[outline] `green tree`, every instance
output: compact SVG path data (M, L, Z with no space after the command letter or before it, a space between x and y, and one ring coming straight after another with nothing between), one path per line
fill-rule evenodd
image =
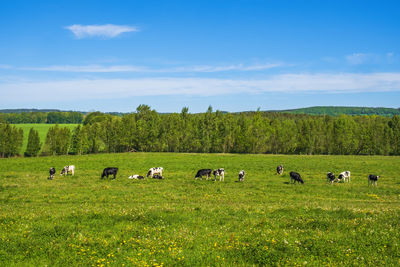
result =
M45 144L44 151L53 155L64 155L68 154L70 145L70 129L66 127L62 127L62 128L57 124L53 127L49 128L46 138Z
M40 139L38 131L34 130L34 128L31 128L29 132L27 148L24 154L27 157L32 157L37 156L41 148L42 144L40 141Z
M0 156L4 158L4 157L17 156L22 146L23 138L23 130L14 126L12 126L7 123L1 123L0 126Z
M82 129L80 125L78 125L74 130L72 135L71 142L71 152L77 155L81 155L87 152L88 150L88 142L86 132L83 130Z

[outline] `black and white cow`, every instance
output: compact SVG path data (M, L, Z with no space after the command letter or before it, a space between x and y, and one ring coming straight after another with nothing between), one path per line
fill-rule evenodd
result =
M243 170L242 169L239 173L239 182L240 182L244 181L245 175L245 171Z
M370 174L368 177L368 186L371 182L371 185L373 185L377 186L377 181L379 177L380 176Z
M49 178L47 179L52 180L53 180L55 175L56 171L54 167L52 167L51 169L50 167L49 174Z
M347 182L350 182L350 173L351 175L350 171L343 171L345 172L341 172L338 177L338 182L342 181L345 182L346 182L347 179Z
M296 183L296 180L299 184L299 182L303 184L304 184L304 182L299 173L295 172L290 172L291 183L294 182L292 183Z
M152 167L154 168L150 168L148 172L146 177L150 177L148 176L152 177L157 174L157 175L162 176L162 173L164 169L161 167Z
M333 184L335 180L335 174L331 172L328 172L327 175L327 182Z
M62 170L60 175L68 175L68 173L71 173L73 176L75 171L75 166L73 165L68 165L70 166L65 166Z
M144 179L144 176L138 175L137 174L129 176L129 179Z
M195 176L195 179L200 178L201 180L203 176L206 176L207 177L207 181L211 176L211 174L212 170L210 169L200 169Z
M117 171L118 173L118 168L114 167L108 167L104 169L101 177L103 179L105 177L109 178L108 177L109 175L113 175L113 179L116 179Z
M277 173L278 175L282 175L283 173L283 169L284 171L283 165L279 165L278 167L277 165Z
M220 168L213 171L214 178L214 181L216 181L217 177L219 177L219 181L222 181L220 180L224 181L224 168Z

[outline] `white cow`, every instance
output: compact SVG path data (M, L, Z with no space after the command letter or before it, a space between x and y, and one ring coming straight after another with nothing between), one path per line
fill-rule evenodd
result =
M162 176L162 173L164 169L162 168L164 167L152 167L154 168L150 168L148 172L146 177L150 177L148 176L152 177L157 174L157 175Z
M242 181L244 181L245 175L245 171L243 170L242 169L239 173L239 182Z
M216 180L217 176L220 178L220 182L221 180L224 181L224 168L220 168L213 171L214 178L214 182Z
M347 179L347 182L350 182L350 171L343 171L345 172L341 172L338 177L338 182L343 180L345 183Z
M129 179L144 179L144 177L140 175L134 174L136 175L133 175L129 176Z
M61 174L62 175L68 175L68 173L71 173L73 176L75 171L75 166L73 165L68 165L70 166L66 166L62 169Z

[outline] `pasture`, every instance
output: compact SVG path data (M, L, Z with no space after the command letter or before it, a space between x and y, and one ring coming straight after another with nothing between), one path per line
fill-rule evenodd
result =
M366 156L313 156L213 154L137 153L0 159L0 266L38 265L125 266L215 266L282 265L293 266L400 265L400 157ZM225 182L218 182L192 179L199 168L225 168ZM346 170L351 170L351 183L328 185L325 174L330 170L336 174ZM163 166L165 179L128 180L128 176L134 174L145 175L149 168ZM119 167L117 180L99 179L104 167ZM289 171L298 171L306 184L289 184ZM63 165L76 165L75 176L60 177L60 172ZM368 186L367 174L382 175L376 187ZM54 180L47 180L49 167L55 167L57 172ZM285 169L282 176L275 175L276 167L282 163ZM237 182L240 169L247 171L244 182Z
M49 128L55 126L55 124L46 124L42 123L44 124L12 124L15 126L20 128L24 130L23 144L20 153L22 156L26 149L28 141L29 132L31 128L33 128L38 131L41 143L42 143L42 149L45 142L47 133ZM60 127L68 127L71 131L79 124L59 124Z

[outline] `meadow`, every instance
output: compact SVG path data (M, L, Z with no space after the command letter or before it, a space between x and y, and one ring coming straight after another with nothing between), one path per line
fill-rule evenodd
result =
M384 156L321 156L226 154L129 153L29 158L0 158L0 266L63 266L67 265L94 266L249 266L255 265L298 266L331 266L400 265L400 158ZM225 182L193 179L197 169L225 167ZM145 174L149 167L163 166L165 179L128 180L130 174ZM331 170L337 174L345 170L351 170L351 183L326 184L326 173ZM99 179L103 168L116 166L120 169L116 180ZM305 180L305 184L289 184L290 179L288 173L293 170L299 172ZM76 165L76 175L63 177L59 174L63 165ZM367 185L367 174L382 175L376 187ZM54 180L47 180L49 167L56 167L57 173ZM274 173L278 164L285 165L284 175L279 176ZM237 182L240 169L246 170L245 182Z
M24 130L23 144L21 149L20 154L23 154L26 149L28 141L29 132L31 128L33 128L38 131L40 139L42 144L42 149L45 142L47 133L49 128L55 126L55 124L46 124L42 123L40 124L14 124L14 126L16 126ZM78 124L59 124L60 127L67 127L72 131Z

